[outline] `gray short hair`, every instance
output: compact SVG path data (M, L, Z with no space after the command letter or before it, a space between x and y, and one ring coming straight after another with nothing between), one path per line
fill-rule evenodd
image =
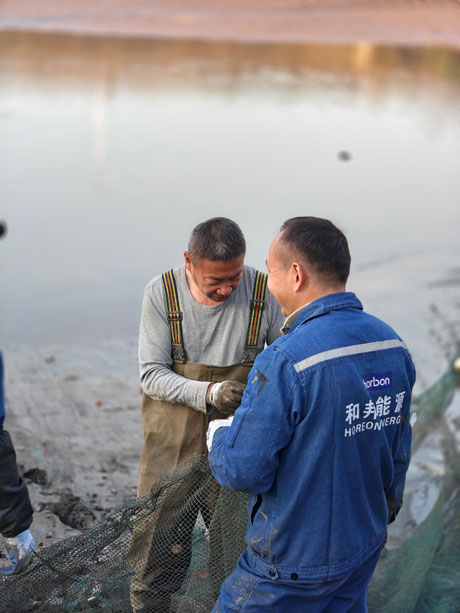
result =
M236 222L224 217L215 217L201 223L194 228L191 234L188 246L189 253L192 260L207 259L211 261L230 261L242 255L244 256L246 251L246 243L242 231Z

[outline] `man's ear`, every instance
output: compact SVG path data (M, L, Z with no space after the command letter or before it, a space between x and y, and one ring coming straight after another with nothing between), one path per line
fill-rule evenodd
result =
M188 270L190 270L191 263L191 259L189 253L186 251L184 251L184 256L186 268Z
M291 266L292 277L293 283L293 287L294 293L299 293L297 292L302 291L309 282L309 276L308 271L305 266L301 263L297 262L293 262Z

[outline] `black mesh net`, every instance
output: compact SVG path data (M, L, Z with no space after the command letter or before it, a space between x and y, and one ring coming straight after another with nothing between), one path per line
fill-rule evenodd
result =
M36 553L33 565L23 574L0 580L0 610L5 612L108 611L114 612L141 611L165 611L190 612L211 611L223 580L233 569L244 546L247 496L219 486L210 473L206 456L195 456L153 485L149 496L130 503L108 515L83 534L57 543Z

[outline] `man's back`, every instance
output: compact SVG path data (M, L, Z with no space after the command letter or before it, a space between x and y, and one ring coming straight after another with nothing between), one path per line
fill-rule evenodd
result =
M258 380L251 374L247 391L258 399L254 419L270 425L265 434L260 435L260 425L253 424L259 433L246 426L238 437L238 449L257 444L255 437L264 439L268 455L257 462L247 455L231 458L240 488L254 494L247 544L265 559L290 572L294 569L301 577L325 580L342 575L368 558L383 543L387 522L386 495L399 505L410 454L410 426L408 419L411 390L415 376L410 356L404 344L387 324L363 312L359 301L351 292L326 296L308 306L301 312L287 335L279 339L257 359ZM281 398L290 399L283 415L279 411ZM238 411L235 420L252 420ZM401 475L397 475L398 457L403 467Z

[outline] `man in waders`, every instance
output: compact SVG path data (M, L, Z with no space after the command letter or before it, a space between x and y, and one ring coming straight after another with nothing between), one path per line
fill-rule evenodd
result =
M191 234L184 265L155 278L146 287L142 310L139 344L140 369L143 393L142 418L144 445L140 463L138 499L148 495L155 481L195 454L206 454L205 434L210 421L231 415L239 405L254 358L279 336L283 320L280 307L266 287L267 276L244 264L246 246L244 237L237 223L225 218L213 218L198 225ZM131 604L135 612L168 611L172 594L180 588L190 563L192 531L197 517L197 509L178 515L176 498L172 503L164 505L163 519L158 516L135 527L129 557L135 573L131 583ZM167 545L158 535L166 533L174 535ZM204 519L212 517L212 503L206 511L201 509ZM194 485L190 484L185 497L192 497ZM168 530L158 529L161 520Z

